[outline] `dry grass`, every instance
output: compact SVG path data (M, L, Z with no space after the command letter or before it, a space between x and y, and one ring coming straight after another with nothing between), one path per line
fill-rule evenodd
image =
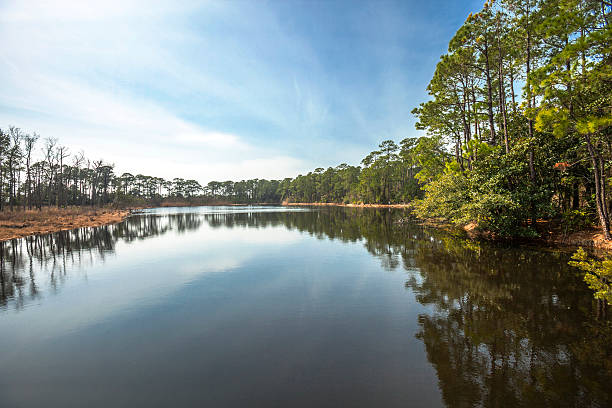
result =
M12 212L7 210L0 212L0 241L12 239L32 235L49 233L63 230L67 230L76 228L98 226L120 222L130 214L130 210L121 210L106 208L74 207L63 208L48 207L41 210L18 210Z

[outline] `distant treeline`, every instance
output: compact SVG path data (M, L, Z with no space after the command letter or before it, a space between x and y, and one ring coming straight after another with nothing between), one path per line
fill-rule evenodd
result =
M26 134L18 127L10 126L7 130L0 129L0 210L26 208L30 209L45 206L65 207L71 205L82 206L86 205L97 206L112 203L124 203L136 200L146 201L159 200L165 197L188 198L201 194L202 188L197 181L177 178L170 181L155 177L125 173L119 176L115 175L113 165L101 159L93 160L86 158L83 152L71 154L68 148L58 144L57 139L49 138L41 140L39 134Z
M221 182L212 181L206 186L205 193L211 197L237 203L252 202L293 202L316 203L320 202L339 203L391 203L408 202L420 196L422 191L416 178L419 168L416 158L418 144L416 139L407 138L398 145L390 140L381 143L379 149L368 154L362 161L362 167L343 164L325 169L319 167L307 174L281 180L269 180L259 179L236 182L229 181Z
M72 155L68 148L59 144L57 139L49 138L41 139L37 133L27 134L17 127L9 126L6 130L0 129L0 209L39 208L43 206L98 206L112 203L121 205L138 204L158 204L165 200L183 200L196 204L219 203L279 203L283 201L302 202L341 202L392 203L409 201L420 196L421 190L415 177L419 168L416 161L417 141L413 139L405 139L398 145L392 141L385 141L362 161L363 167L351 166L344 164L326 169L318 168L308 174L282 180L253 179L238 181L212 181L203 186L195 180L176 178L172 180L138 174L124 173L118 176L114 172L114 165L101 159L92 161L81 152Z

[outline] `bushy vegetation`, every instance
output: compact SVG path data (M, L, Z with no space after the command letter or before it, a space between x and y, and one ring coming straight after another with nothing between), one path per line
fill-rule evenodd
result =
M594 259L590 258L586 252L581 247L572 257L573 260L568 263L578 268L585 272L584 279L587 284L594 292L595 298L606 302L612 305L612 258L608 257L602 260Z
M381 203L386 204L408 202L420 196L422 192L418 182L415 177L420 167L414 154L420 142L414 139L404 139L399 146L391 140L384 141L379 145L379 149L368 154L361 162L362 167L356 167L342 164L334 168L323 169L319 168L305 175L300 175L293 179L288 178L282 181L279 188L280 197L282 201L305 202L361 203Z

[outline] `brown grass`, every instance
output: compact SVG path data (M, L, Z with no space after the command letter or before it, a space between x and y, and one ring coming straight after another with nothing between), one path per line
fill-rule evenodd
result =
M3 241L31 235L42 234L83 227L92 227L116 223L122 221L130 214L130 210L125 209L121 210L108 208L84 208L80 207L58 208L51 207L49 208L43 208L41 211L35 210L4 211L0 212L0 241Z

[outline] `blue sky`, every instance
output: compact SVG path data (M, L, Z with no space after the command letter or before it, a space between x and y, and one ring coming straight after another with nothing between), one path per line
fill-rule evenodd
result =
M440 55L446 51L448 41L470 12L478 10L482 2L445 0L415 1L224 1L88 0L20 1L0 0L0 87L0 128L13 125L57 139L75 153L81 150L91 159L102 158L115 164L117 173L127 171L169 178L177 177L194 178L201 181L254 178L282 178L345 162L355 165L382 140L418 136L410 111L427 97L425 89Z

